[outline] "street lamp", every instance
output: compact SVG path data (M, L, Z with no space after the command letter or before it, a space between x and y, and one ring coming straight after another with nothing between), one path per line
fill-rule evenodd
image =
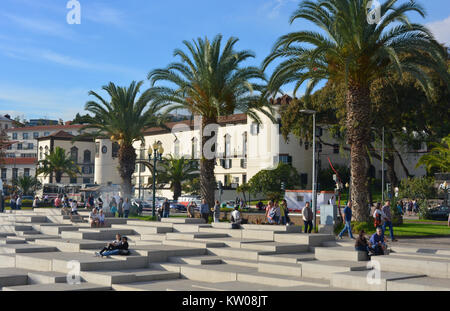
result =
M142 165L143 165L141 161L143 161L142 156L143 158L143 151L145 147L145 145L143 141L141 144L141 147L139 155L139 162L140 162L138 166L138 170L139 176L138 175L139 181L139 192L138 196L141 201L141 186L142 182L141 181L141 177Z
M156 165L158 160L162 162L162 155L164 151L163 147L161 142L154 142L153 146L149 147L148 152L149 163L150 161L151 163L152 155L153 153L153 168L152 172L153 178L153 183L152 187L153 193L153 201L152 216L155 217L156 213L155 214L156 204Z
M310 115L312 114L313 118L313 155L312 176L312 204L314 213L313 228L316 229L316 217L317 213L316 198L316 178L315 167L316 163L315 154L315 143L316 133L315 135L316 129L316 122L315 120L316 112L317 111L313 110L303 109L305 110L300 110L300 113L304 113Z

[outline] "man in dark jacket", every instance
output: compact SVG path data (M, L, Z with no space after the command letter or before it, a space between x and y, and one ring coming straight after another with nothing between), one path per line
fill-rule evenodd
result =
M347 205L344 209L344 223L345 225L343 229L339 234L339 239L342 239L343 234L344 234L347 230L351 239L355 239L354 238L352 234L351 221L352 217L351 202L350 200Z
M168 201L168 199L165 199L164 203L162 204L163 216L161 217L165 218L169 218L170 210L170 205Z

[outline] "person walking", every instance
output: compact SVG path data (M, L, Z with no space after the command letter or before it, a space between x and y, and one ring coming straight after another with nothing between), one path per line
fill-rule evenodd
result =
M119 200L118 206L117 208L118 216L119 218L123 218L123 207L124 201L122 197Z
M214 222L217 223L219 222L220 218L220 204L218 200L215 201L214 212Z
M15 195L12 195L10 198L10 208L11 210L15 210L16 208L16 201L17 199Z
M165 218L169 218L170 212L170 205L168 201L168 199L165 199L162 205L163 212L163 216L161 217Z
M62 202L60 195L58 195L54 202L55 207L57 208L61 208Z
M351 206L352 204L350 200L347 205L344 209L344 225L345 225L343 229L339 234L339 239L341 239L343 238L343 234L347 231L351 239L354 239L352 232L351 224L352 214Z
M200 208L201 218L205 219L205 223L208 223L209 221L209 217L210 209L208 204L207 204L205 199L203 199Z
M309 202L306 202L305 206L302 210L302 214L304 225L304 233L311 233L312 231L313 224L312 223L313 217L313 213Z
M389 226L391 241L397 241L394 237L393 227L392 222L392 218L390 204L390 200L386 200L385 204L382 209L382 211L384 214L384 221L382 227L383 233L383 235L385 231L387 226Z
M124 218L128 218L130 209L131 207L128 196L125 200L125 202L123 204Z
M22 204L22 199L20 193L17 197L16 204L16 208L17 210L21 210Z
M33 210L34 208L38 208L39 203L39 199L38 196L35 196L35 197L32 204L32 206Z

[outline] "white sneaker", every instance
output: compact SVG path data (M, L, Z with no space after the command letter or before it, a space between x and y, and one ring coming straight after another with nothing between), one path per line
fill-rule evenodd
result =
M100 257L100 253L99 252L95 252L95 257Z

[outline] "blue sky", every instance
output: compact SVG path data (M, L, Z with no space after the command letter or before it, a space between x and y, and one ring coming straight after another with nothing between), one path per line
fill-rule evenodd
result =
M227 40L231 35L240 38L237 48L253 50L257 56L247 64L259 65L271 49L274 42L279 36L295 30L312 28L307 22L299 22L289 25L288 19L298 4L299 0L164 0L78 0L81 5L81 25L69 25L66 20L68 0L0 0L0 114L9 113L14 116L20 115L28 119L40 117L71 119L78 112L84 113L84 104L89 99L88 90L100 91L101 87L111 81L119 85L127 85L133 80L146 80L147 73L152 69L164 67L175 59L172 55L174 48L182 48L182 41L204 36L213 37L220 32ZM428 25L440 41L450 44L450 4L448 0L421 0L429 15L424 19L412 14L411 19Z

